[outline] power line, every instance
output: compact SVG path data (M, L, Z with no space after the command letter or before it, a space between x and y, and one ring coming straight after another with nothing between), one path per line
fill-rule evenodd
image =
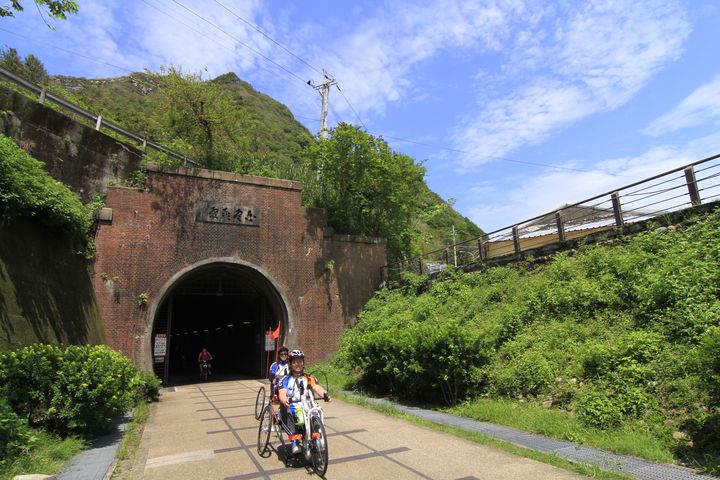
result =
M570 171L585 173L593 173L594 171L561 166L557 165L511 159L506 157L487 157L495 160L513 163ZM373 135L385 138L411 143L436 149L469 155L473 154L467 151L434 145L382 134L375 132ZM366 126L353 106L337 84L336 87L341 94L359 122L364 129L368 131ZM622 175L607 172L603 172L608 175L616 177L621 177Z
M164 15L170 18L176 22L184 26L190 30L204 37L217 43L222 45L217 38L211 37L206 34L205 33L195 29L190 25L181 20L167 12L152 4L145 0L140 0L144 3L155 10ZM223 44L227 47L229 45Z
M586 173L594 173L590 170L578 169L556 165L537 162L532 162L512 159L504 157L487 157L496 160L534 166L539 166L549 168ZM456 153L460 153L468 155L472 155L472 153L467 151L434 145L429 144L377 133L373 133L373 135L406 142L437 149L444 150ZM365 130L368 131L368 129L355 109L338 85L335 85L345 100L357 119ZM611 173L607 173L608 175L615 176L622 176L620 175Z
M533 162L511 159L504 157L488 157L494 160L503 161L534 166L538 166L563 170L587 173L592 173L593 171L542 163L538 162ZM466 151L433 145L424 143L391 136L374 133L374 135L382 137L429 147L432 148L470 155L472 155L472 153ZM345 100L357 119L365 130L368 131L368 129L355 109L338 85L335 85ZM620 176L616 174L608 173L608 175L615 176Z
M202 20L220 31L257 55L281 69L290 75L304 83L307 83L302 78L282 65L274 61L265 55L246 44L219 26L208 20L182 4L175 0L171 1L189 12L198 18Z
M323 131L327 116L327 107L328 87L334 83L364 128L365 126L357 112L339 87L333 79L329 78L327 72L321 71L302 58L297 55L265 33L255 25L241 17L218 0L213 0L227 11L281 48L289 54L299 60L310 68L326 77L329 80L323 84L323 103L321 123L321 134ZM221 28L175 0L172 1L184 9L212 26L263 58L272 63L299 80L303 81L299 76L284 67L246 44L230 34ZM319 87L313 85L311 81L306 81L307 84L319 91ZM317 120L312 118L297 116L304 119ZM153 6L153 7L172 18L173 17ZM175 20L182 24L187 25L176 19ZM191 30L195 30L188 26Z
M190 30L214 42L223 47L227 48L230 46L227 44L222 42L217 38L209 36L201 31L197 30L183 21L175 17L169 13L161 9L156 6L149 3L145 0L141 0L141 1L162 14L170 18L176 22L184 26ZM273 74L276 73L269 69L259 64L258 63L257 67Z
M322 71L289 49L266 33L256 25L242 17L218 0L212 0L239 20L281 48L286 52L316 72L324 76L327 80L320 86L313 85L311 81L305 82L322 94L323 104L321 111L321 123L320 132L327 130L326 120L327 122L328 87L334 84L345 100L362 126L367 130L366 126L355 109L344 94L335 80L330 78L325 70ZM296 78L302 80L299 76L284 67L231 35L223 29L181 4L177 0L173 0L173 2L232 38L239 43L282 69Z
M0 27L0 30L33 43L50 47L54 49L126 72L133 74L135 71L92 57L69 50L50 43L42 42ZM537 162L524 161L502 157L487 157L495 160L533 166L585 173L593 173L593 171ZM302 78L253 49L226 32L221 28L208 21L175 0L172 1L194 15L213 26L242 45L279 67L296 78L307 84ZM386 138L451 152L472 155L472 153L467 151L434 145L379 133L373 133L374 135ZM195 32L220 44L219 40L210 37L198 31L164 11L142 0L146 4ZM336 84L336 87L341 94L363 128L368 130L365 124L342 90ZM317 119L295 115L296 117L316 121ZM622 177L622 175L605 172L609 176ZM263 67L258 66L263 69L269 71Z
M338 85L336 85L337 90L341 93L342 97L344 98L348 105L349 106L364 129L367 131L367 127L366 126L354 108Z
M227 11L244 23L249 26L292 56L319 74L323 76L323 72L296 54L274 39L264 32L256 25L243 18L223 4L217 0L212 0Z
M102 64L109 66L116 69L131 73L135 73L135 71L106 62L99 59L74 52L50 43L42 42L32 38L4 29L0 27L0 31L2 31L31 42L37 44L42 45L56 49L75 56L80 57Z
M295 118L299 118L312 121L316 121L318 122L321 120L319 119L295 114L293 115Z
M292 51L263 31L256 25L242 17L222 3L218 0L212 0L238 19L253 29L278 46L286 52L319 74L323 76L327 77L327 72L316 67ZM361 125L367 130L367 128L358 113L340 88L336 81L335 84L336 87L343 97ZM314 88L318 91L318 88L309 83ZM325 99L326 95L321 98Z
M139 70L133 70L106 62L97 58L89 56L48 43L13 32L0 27L0 31L7 33L37 45L41 45L55 49L66 53L72 56L86 59L96 63L104 65L132 74L136 73ZM164 15L181 24L190 30L198 34L223 46L228 46L223 44L216 38L211 37L197 30L165 11L151 4L144 0L141 1ZM308 117L294 114L293 116L311 121L320 122L320 118ZM271 72L270 70L258 64L258 68ZM163 86L155 84L156 89Z

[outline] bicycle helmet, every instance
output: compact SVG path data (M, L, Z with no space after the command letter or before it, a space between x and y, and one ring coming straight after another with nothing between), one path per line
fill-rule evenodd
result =
M288 358L288 362L292 362L295 358L301 358L304 360L305 355L302 351L298 349L293 349L289 354Z

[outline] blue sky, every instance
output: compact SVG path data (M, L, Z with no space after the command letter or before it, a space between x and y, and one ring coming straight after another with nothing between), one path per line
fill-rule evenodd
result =
M107 78L170 65L211 78L232 70L259 90L286 104L313 133L319 129L320 96L304 81L322 82L318 70L324 68L336 78L343 93L331 90L329 122L361 123L371 133L383 136L396 149L425 163L428 185L444 199L457 198L456 209L490 231L720 152L720 3L714 0L540 1L369 1L341 2L202 0L78 0L80 12L66 21L50 21L56 30L48 29L32 3L24 1L27 10L13 19L0 19L0 44L39 56L51 74Z

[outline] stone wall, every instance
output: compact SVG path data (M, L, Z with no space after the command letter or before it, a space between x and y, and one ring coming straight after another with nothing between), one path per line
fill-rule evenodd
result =
M0 132L11 138L35 158L45 163L50 174L67 185L87 202L97 193L104 193L109 184L130 178L138 168L142 159L141 151L81 123L67 116L9 89L0 87Z
M71 238L61 230L41 225L32 219L16 219L11 223L0 226L0 351L37 342L69 344L93 344L104 343L105 339L86 260L76 252Z

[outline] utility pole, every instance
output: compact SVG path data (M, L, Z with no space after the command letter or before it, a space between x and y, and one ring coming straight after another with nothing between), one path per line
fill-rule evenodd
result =
M456 232L454 224L452 226L453 250L454 258L454 265L456 269L457 267L457 258L456 237Z
M319 135L322 137L327 137L327 122L330 86L337 84L336 80L323 68L323 72L325 79L321 85L314 85L310 79L307 83L320 93L322 99L321 116L321 122Z

